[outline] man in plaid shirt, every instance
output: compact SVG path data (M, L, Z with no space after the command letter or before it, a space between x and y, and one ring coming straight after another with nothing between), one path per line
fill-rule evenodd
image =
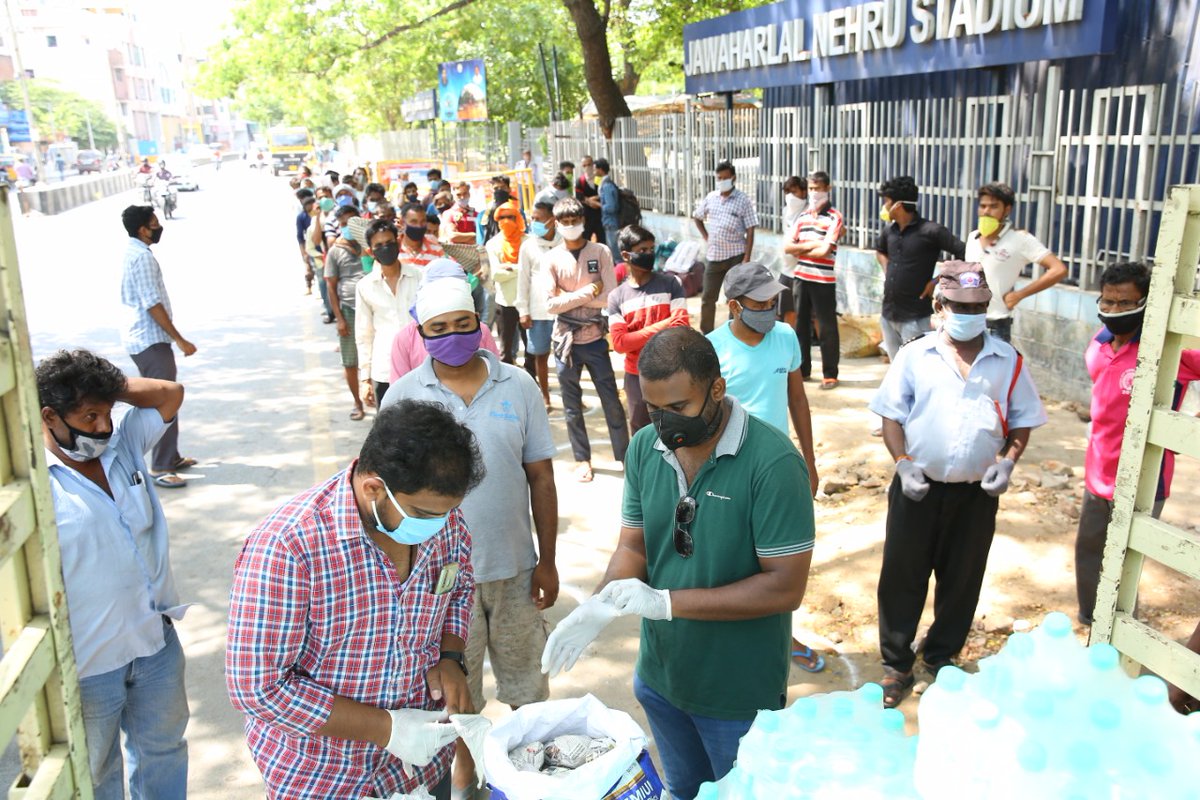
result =
M735 188L736 174L733 164L723 160L716 168L716 189L708 194L697 207L693 215L696 227L706 243L706 268L704 273L701 306L700 331L706 335L713 330L715 321L715 305L726 273L734 266L751 260L755 233L758 223L754 202L749 196Z
M236 564L231 599L226 664L227 686L234 706L246 715L245 729L251 754L263 775L268 798L283 800L382 797L426 787L439 800L450 797L449 764L457 735L446 714L472 711L463 656L473 597L470 536L458 507L464 495L483 479L482 461L472 432L437 404L404 401L379 413L356 461L337 475L280 506L251 533Z

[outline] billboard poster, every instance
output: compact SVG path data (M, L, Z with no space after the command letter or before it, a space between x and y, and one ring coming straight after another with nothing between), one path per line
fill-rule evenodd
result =
M438 69L438 118L443 121L453 122L462 121L482 121L488 119L487 108L486 75L485 65L482 58L462 61L440 63Z
M8 138L10 143L28 143L32 141L28 119L24 110L13 109L9 109L7 113L8 118L5 126L8 132Z
M437 119L437 92L430 88L402 101L401 106L402 116L406 122L416 122Z

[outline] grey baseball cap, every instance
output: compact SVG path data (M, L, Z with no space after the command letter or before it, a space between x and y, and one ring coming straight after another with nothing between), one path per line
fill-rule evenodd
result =
M783 287L768 269L760 263L752 261L740 264L730 269L724 279L723 288L726 299L734 299L744 297L760 302L772 300L783 291Z

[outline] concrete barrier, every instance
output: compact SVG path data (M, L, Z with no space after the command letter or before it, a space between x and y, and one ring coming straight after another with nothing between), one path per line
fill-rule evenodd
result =
M136 173L132 170L125 169L120 171L106 172L65 183L40 185L23 189L20 194L23 212L37 211L47 215L57 214L99 199L131 190L138 185Z

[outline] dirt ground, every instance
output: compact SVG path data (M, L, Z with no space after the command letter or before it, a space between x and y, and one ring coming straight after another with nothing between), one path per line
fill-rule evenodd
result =
M821 392L815 383L808 384L819 473L841 484L854 484L835 494L819 494L816 505L817 542L805 602L792 623L795 635L826 655L826 670L814 676L793 666L789 700L814 693L852 689L881 677L875 596L887 508L886 489L894 468L880 438L869 435L879 419L866 408L887 368L880 358L842 360L840 388ZM1083 460L1087 429L1073 405L1046 400L1049 424L1034 431L1029 448L1014 474L1013 487L1001 500L996 534L976 618L976 628L959 660L966 669L1003 646L1014 621L1037 626L1047 613L1058 610L1076 618L1073 548L1083 484ZM597 470L594 484L581 485L572 481L570 451L563 442L556 463L561 516L558 562L564 588L558 604L547 615L555 625L594 589L617 540L621 472L607 447L607 434L595 394L585 380L585 403ZM623 618L609 627L573 669L552 681L552 697L569 697L591 692L611 706L627 710L645 724L630 687L638 644L638 626ZM1186 639L1200 615L1200 587L1176 573L1148 561L1141 582L1140 616L1152 627L1175 639ZM1200 529L1200 466L1181 458L1163 519ZM1071 474L1059 490L1041 487L1043 473ZM910 694L901 707L914 731L919 697ZM560 411L552 416L557 440L563 441ZM933 620L931 590L923 625ZM493 701L486 713L500 715L504 709ZM1076 625L1081 640L1086 640L1087 628ZM679 657L703 659L704 653L688 653Z

